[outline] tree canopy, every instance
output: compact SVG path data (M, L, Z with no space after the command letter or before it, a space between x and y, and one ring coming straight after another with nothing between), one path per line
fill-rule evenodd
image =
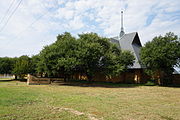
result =
M31 58L25 55L22 56L16 59L12 72L16 75L19 75L31 73L33 72L33 68Z
M105 38L99 36L95 33L80 34L78 39L75 38L71 36L71 34L66 32L66 33L57 36L57 41L54 43L48 46L44 47L44 48L40 53L40 60L38 63L38 68L39 72L44 72L48 74L48 76L56 76L61 73L66 76L69 76L77 72L81 72L86 74L89 80L91 80L97 72L101 72L106 75L115 75L119 74L127 69L127 65L128 66L133 64L134 57L130 52L126 51L123 52L113 44L109 42L109 39Z
M21 77L21 75L31 73L35 73L44 74L49 77L61 77L68 78L76 73L81 73L86 74L90 82L97 73L101 73L109 77L118 75L126 70L129 66L133 65L134 57L130 51L123 51L116 46L116 45L111 43L108 38L98 36L96 33L91 33L79 34L77 38L73 37L70 33L66 32L57 36L57 40L53 43L44 47L39 54L29 57L25 55L17 58L0 58L0 73L12 73L16 75Z
M0 59L0 73L3 74L11 74L12 72L12 71L15 61L14 59L16 58L2 57Z
M149 71L149 72L153 73L157 73L159 71L163 72L167 75L173 74L172 73L173 71L175 66L179 66L180 62L180 40L178 37L178 36L171 32L168 33L167 32L165 36L158 36L152 39L154 40L151 41L146 43L144 47L142 47L140 55L141 57L141 62L146 66Z
M57 36L57 41L54 43L48 46L45 46L43 50L41 51L39 55L40 59L38 63L37 64L37 71L40 73L47 73L48 76L54 76L58 77L58 76L60 73L64 75L68 75L72 73L75 69L75 65L76 67L78 63L77 57L78 55L77 50L78 46L75 38L70 35L72 34L65 32L64 34L60 35Z
M79 49L81 56L79 59L80 59L81 67L80 67L83 72L87 75L90 81L95 74L95 73L100 72L108 76L114 76L118 75L122 72L126 70L127 66L132 65L133 65L134 56L129 52L125 51L126 52L123 52L115 45L111 43L110 43L109 39L98 36L96 33L89 33L87 34L83 34L79 35L79 39L78 39L80 46L80 51Z

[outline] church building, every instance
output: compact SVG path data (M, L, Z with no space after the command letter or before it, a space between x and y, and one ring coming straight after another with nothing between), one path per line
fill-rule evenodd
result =
M142 81L144 77L143 66L140 62L140 50L142 46L140 39L137 32L127 33L124 32L123 23L123 11L121 11L121 30L119 36L117 36L110 38L110 41L115 44L122 50L127 50L134 54L135 60L133 66L131 66L129 67L127 72L125 73L124 74L123 79L124 79L123 81L127 83L142 83L146 81Z
M110 78L106 76L99 73L98 73L94 76L93 81L111 82L116 83L146 83L148 78L148 77L144 72L144 68L146 67L143 67L140 61L140 50L142 46L140 39L137 32L127 33L124 32L123 23L123 11L121 11L121 30L119 35L114 37L110 38L110 42L115 44L122 50L127 50L131 52L134 56L135 58L133 66L129 66L128 70L122 73L119 73L119 75L114 77L110 77ZM77 79L87 79L82 77L78 75L74 78Z
M121 11L121 30L119 36L118 36L111 38L110 39L111 42L115 44L122 50L127 50L132 52L135 58L135 62L133 66L128 69L139 69L143 68L141 64L140 63L140 48L142 47L140 39L137 32L134 32L125 34L123 26L123 11Z

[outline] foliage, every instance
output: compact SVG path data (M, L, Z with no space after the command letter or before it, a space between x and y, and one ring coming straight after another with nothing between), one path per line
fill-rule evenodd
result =
M58 76L60 73L67 77L77 72L81 72L86 74L88 77L90 81L93 77L98 71L103 73L107 75L116 75L121 73L119 72L123 72L126 69L128 65L132 65L133 63L134 57L130 52L126 51L123 52L114 45L110 43L108 39L98 36L96 33L80 34L78 39L73 38L70 33L65 32L64 34L60 35L57 36L57 41L51 45L47 46L41 51L39 56L40 60L37 65L38 71L39 72L43 73L44 72L48 74L48 76Z
M100 72L108 76L115 76L126 70L127 66L133 64L134 57L129 51L125 51L123 52L113 44L109 42L109 39L101 37L100 37L95 33L90 33L86 34L83 34L79 35L79 39L78 40L80 43L81 59L80 57L81 63L81 69L89 78L90 81L94 75L98 72Z
M80 71L86 74L89 80L91 80L93 76L94 76L97 71L101 70L101 62L103 58L103 55L106 54L106 50L107 52L110 47L110 44L106 38L102 38L98 36L98 35L94 33L89 33L91 34L83 34L79 35L79 40L78 38L79 44L80 58L79 58L81 62Z
M3 74L11 74L12 72L13 66L15 62L15 58L3 57L1 57L0 60L0 73Z
M25 55L18 58L13 58L13 61L9 58L0 58L0 72L5 73L13 73L16 75L20 75L30 73L35 73L44 74L50 77L59 77L63 76L65 79L76 73L85 73L90 81L98 71L107 76L114 76L118 75L126 70L128 66L133 65L134 57L129 51L122 51L114 44L110 43L109 39L99 36L95 33L80 34L78 40L66 31L65 33L57 36L57 41L51 45L45 46L41 52L37 55L32 56L32 58Z
M0 58L0 73L3 74L15 74L17 78L17 74L19 76L23 74L31 73L35 73L35 66L36 68L35 64L34 66L32 65L36 62L35 61L31 61L33 60L29 57L24 55L25 56L18 57L20 58L15 57L15 58L4 57Z
M173 35L175 34L170 32L168 34L167 32L165 36L159 36L152 39L154 40L151 41L146 43L144 47L142 47L140 55L141 55L141 62L148 68L148 72L152 74L153 74L160 71L166 73L164 74L168 75L172 74L174 66L178 66L179 65L180 53L180 40L179 40L177 35Z
M40 60L38 63L38 72L42 73L44 72L48 74L48 76L58 76L59 73L65 74L66 75L72 73L75 69L75 67L78 63L77 56L76 51L77 53L77 43L74 37L71 36L71 34L66 32L66 33L57 36L57 41L54 43L48 46L44 47L44 48L40 53Z
M22 56L18 58L17 59L14 65L13 72L14 74L19 75L23 74L32 73L33 69L32 62L31 63L31 58L27 56L23 55L25 56Z
M35 74L38 73L38 63L40 60L39 54L35 55L34 54L31 58L32 70L32 72L30 72Z

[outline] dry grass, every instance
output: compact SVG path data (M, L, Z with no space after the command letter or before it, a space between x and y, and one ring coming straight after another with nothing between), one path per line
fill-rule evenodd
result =
M41 85L27 86L26 83L14 81L8 82L0 82L0 119L5 120L17 119L20 120L30 120L34 119L41 120L47 119L46 120L84 120L88 119L95 120L101 119L108 120L156 120L160 119L171 120L176 120L180 119L180 88L167 87L149 86L137 86L106 88L108 87L91 87L69 86L65 85L61 86Z

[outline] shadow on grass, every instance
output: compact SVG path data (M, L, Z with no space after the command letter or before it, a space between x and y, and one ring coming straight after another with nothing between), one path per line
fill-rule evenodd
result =
M180 88L180 85L176 84L171 84L173 85L162 85L159 87L167 87L176 88Z
M7 82L16 81L23 82L27 82L27 79L15 79L17 80L13 79L7 79L9 80L6 79L2 80L4 79L0 79L0 82Z
M62 82L58 85L61 86L61 85L68 86L73 86L78 87L76 86L81 87L97 87L112 88L133 88L141 86L153 86L151 87L155 86L159 86L158 85L157 85L154 83L148 82L144 84L140 84L124 83L120 83L104 82L97 82L95 81L91 82L79 80L80 81L76 80L70 80L72 81ZM168 87L179 88L180 86L180 85L163 85L165 86L160 86L161 87Z
M0 82L9 82L14 81L14 79L0 79Z
M104 82L98 82L92 81L94 82L82 81L67 81L69 82L64 82L59 84L59 85L70 86L74 86L78 87L76 86L81 87L97 87L112 88L132 88L142 86L145 84L130 84L118 83Z

